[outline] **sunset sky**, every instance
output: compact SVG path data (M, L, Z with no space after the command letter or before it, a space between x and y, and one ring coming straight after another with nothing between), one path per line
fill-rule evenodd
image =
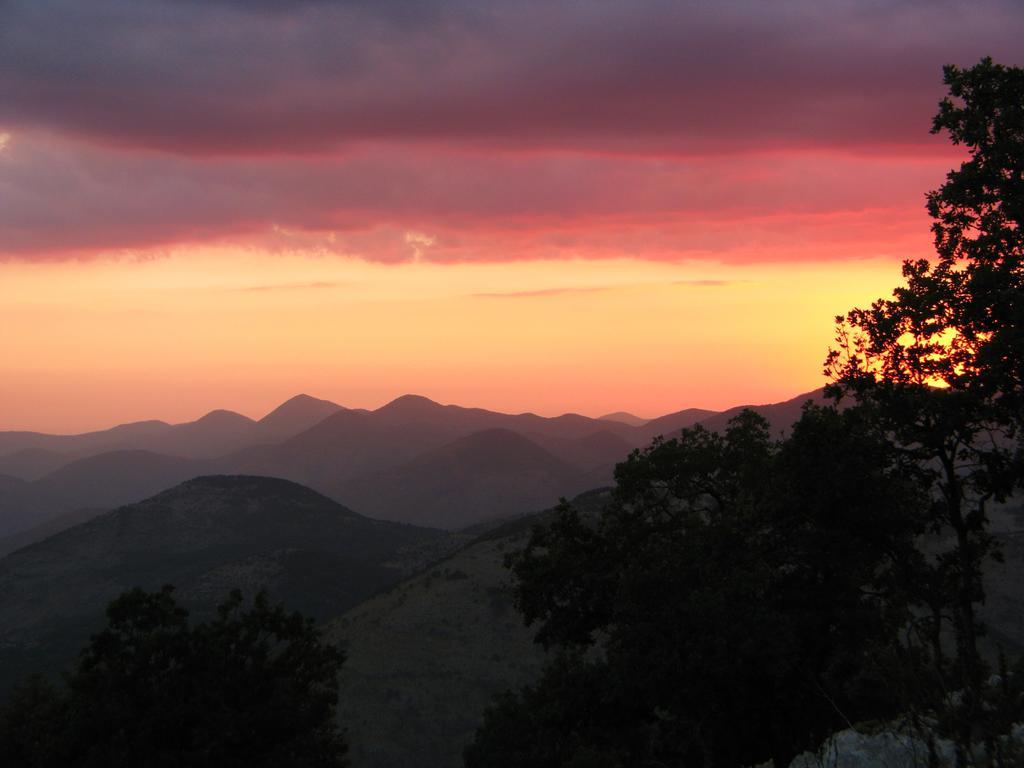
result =
M376 407L407 391L465 405L552 415L571 410L593 415L622 408L647 417L692 406L711 408L782 400L819 386L834 315L889 292L898 281L900 260L932 252L924 196L962 156L946 137L930 135L945 62L968 66L987 54L1005 64L1024 65L1024 5L1017 0L663 2L651 0L417 2L413 0L0 0L0 428L76 432L149 417L184 422L220 406L258 417L291 395L304 392L354 407Z

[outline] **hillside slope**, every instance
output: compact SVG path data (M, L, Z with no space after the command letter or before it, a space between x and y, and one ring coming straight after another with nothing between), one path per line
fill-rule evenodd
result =
M484 710L496 693L536 681L547 657L510 603L510 573L503 567L504 554L524 544L531 525L551 513L529 515L495 528L449 558L349 611L327 627L328 636L345 645L348 655L341 677L339 720L348 731L353 768L456 768L461 765L462 750L478 727ZM586 513L593 513L607 500L608 492L592 492L577 497L572 503Z
M431 526L454 529L513 514L550 507L563 495L574 495L587 488L585 475L521 435L506 429L491 429L472 434L425 453L406 463L390 469L367 474L336 486L331 496L348 500L371 516L408 522L428 521Z
M0 490L0 537L8 537L86 508L105 509L142 500L164 489L207 471L207 465L200 460L175 457L139 450L123 450L99 454L72 462L38 480Z
M0 691L11 682L11 677L34 668L53 668L68 661L99 623L106 604L124 590L136 586L154 589L166 583L174 584L185 604L201 612L209 611L235 587L250 594L263 587L295 609L317 618L332 617L449 552L454 543L440 531L368 519L308 489L286 481L262 477L198 477L145 501L111 511L0 559L0 676Z

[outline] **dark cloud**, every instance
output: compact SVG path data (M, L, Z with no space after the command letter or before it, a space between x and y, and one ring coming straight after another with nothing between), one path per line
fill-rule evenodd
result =
M173 2L169 0L8 0L0 5L0 124L10 130L44 128L109 144L193 154L319 153L365 141L440 141L488 147L650 152L734 151L752 147L926 145L928 121L941 91L939 66L948 60L968 65L987 53L1010 63L1020 58L1024 13L1016 0L951 1L791 0L787 2L673 3L656 0L593 0L583 3L437 1Z

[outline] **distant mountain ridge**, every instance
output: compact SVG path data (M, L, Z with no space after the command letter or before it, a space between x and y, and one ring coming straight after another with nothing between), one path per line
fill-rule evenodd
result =
M188 458L214 458L258 442L276 442L301 432L343 408L335 403L301 394L289 399L257 421L230 410L216 409L191 422L172 424L157 420L130 423L103 430L71 435L60 435L21 431L0 432L0 473L9 464L13 466L29 463L34 455L39 463L65 458L65 462L114 450L145 450ZM19 457L13 462L9 461L10 457Z
M404 395L373 411L349 408L300 394L256 421L230 411L214 411L193 422L177 425L146 421L86 435L49 436L32 433L0 433L0 446L18 450L0 458L0 474L17 477L4 463L41 466L63 456L59 466L25 483L0 482L0 538L12 536L84 509L108 508L138 501L176 483L201 474L242 474L280 477L297 482L384 519L412 521L431 526L458 527L492 519L508 511L547 507L560 497L610 483L614 465L657 435L671 436L698 423L721 430L739 408L719 413L690 408L633 426L620 421L589 418L575 413L546 418L532 413L510 414L438 403L417 395ZM754 407L766 416L776 433L795 421L805 400L821 398L820 390L780 403ZM532 470L510 459L533 456ZM492 458L486 469L479 463L486 455Z
M745 409L753 410L763 416L768 422L770 432L776 437L788 430L800 417L804 405L809 401L817 405L824 405L827 401L822 388L778 403L755 405L740 405L702 419L699 423L706 428L712 431L724 431L730 420L738 415Z
M821 390L815 390L779 404L741 406L723 411L692 408L645 420L623 410L594 418L572 413L546 418L532 413L509 414L477 408L441 404L419 395L402 395L375 410L349 409L333 402L301 394L292 397L257 420L227 409L216 409L191 422L172 424L158 420L132 422L97 431L69 435L22 431L0 431L0 474L18 475L3 468L13 456L26 464L59 461L58 457L80 458L108 451L138 449L192 458L215 458L237 449L248 440L281 441L303 433L337 413L372 414L381 422L431 424L477 422L479 428L506 427L526 434L535 433L541 436L580 437L593 433L599 423L635 443L640 436L660 434L657 430L675 431L718 416L733 415L745 406L760 410L812 399L822 401Z
M645 419L625 411L617 411L612 413L607 414L597 417L600 420L617 422L626 424L630 426L637 427L641 426L647 423L650 419Z
M695 408L689 408L652 419L637 427L636 434L641 437L642 442L645 443L657 436L673 437L683 429L691 427L708 419L718 415L718 412Z
M31 449L75 455L85 452L99 452L116 449L173 429L172 425L162 421L153 420L124 424L103 430L78 434L66 435L49 434L27 431L0 431L0 457Z

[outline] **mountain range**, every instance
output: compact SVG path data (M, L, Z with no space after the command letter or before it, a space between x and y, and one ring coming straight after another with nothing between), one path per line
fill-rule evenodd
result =
M214 410L195 421L174 425L155 420L130 423L99 431L72 435L57 435L23 431L0 432L0 473L28 480L35 480L75 460L117 450L143 450L184 458L215 458L254 444L278 442L301 432L341 409L338 404L299 394L283 403L258 421L228 410Z
M509 414L437 403L416 395L405 395L376 410L353 409L299 394L257 421L229 411L216 410L193 422L173 425L158 421L144 421L79 435L53 435L30 432L0 432L0 555L26 543L32 530L51 532L60 519L79 520L83 510L100 510L138 501L180 482L205 473L263 475L293 480L378 518L453 529L517 512L549 506L560 497L611 483L613 466L657 435L671 436L697 423L719 430L744 406L720 412L692 408L645 421L619 413L596 419L572 413L550 418L530 414ZM752 407L765 415L776 432L792 424L805 400L822 398L819 390L782 403Z

